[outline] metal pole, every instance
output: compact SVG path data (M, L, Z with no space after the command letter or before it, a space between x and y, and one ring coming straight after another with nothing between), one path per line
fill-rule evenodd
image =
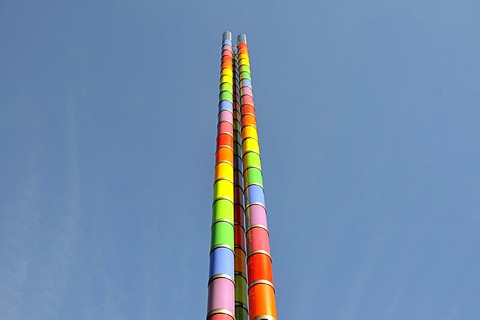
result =
M210 264L208 291L207 320L235 320L234 247L234 189L233 122L233 56L232 37L230 32L226 31L223 35L221 64L220 85L216 158L211 237Z
M246 265L246 252L245 229L244 194L242 141L241 132L241 123L240 100L238 82L238 68L236 54L234 56L234 101L233 105L234 111L234 183L234 193L235 201L234 199L235 241L235 312L236 320L248 320L247 276Z
M274 286L273 282L272 267L264 192L259 145L250 69L250 63L246 35L242 34L238 36L237 52L240 86L240 100L242 120L242 128L241 132L242 138L244 180L245 194L245 209L247 224L247 231L246 235L247 243L248 289L250 320L277 320Z

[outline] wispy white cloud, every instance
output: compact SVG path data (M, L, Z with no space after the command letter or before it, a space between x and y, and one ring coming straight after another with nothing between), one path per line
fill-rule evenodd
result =
M374 273L378 261L387 242L390 237L386 231L387 230L386 225L387 221L385 219L380 226L376 235L372 239L366 254L363 259L357 272L355 279L350 287L345 301L345 305L340 319L350 320L355 319L359 319L358 312L362 302L362 298L368 295L368 285Z
M31 148L30 156L24 165L17 163L17 170L9 201L3 202L2 215L3 222L0 226L0 283L0 319L56 319L60 316L59 311L63 305L71 303L66 295L69 276L73 263L75 244L78 233L78 223L81 211L80 198L80 169L78 157L76 110L73 99L69 99L66 107L67 141L66 148L59 151L65 155L67 164L65 184L46 185L41 183L46 171L42 164L43 154L39 152L44 144L35 139L31 140L27 146Z
M102 308L100 312L101 317L98 318L109 320L126 320L127 318L124 312L124 306L127 299L126 294L123 289L114 283L111 282L106 284L106 295L104 303L102 304Z
M80 179L80 169L78 157L78 149L76 107L72 94L69 94L66 107L67 139L66 151L68 164L66 181L67 185L66 199L58 199L65 202L65 210L55 213L55 219L57 219L59 228L54 236L54 243L50 244L50 251L54 250L55 254L48 266L48 277L46 277L42 286L44 289L42 298L50 317L55 319L59 316L58 311L61 307L62 303L66 303L65 290L66 292L69 273L72 266L72 260L75 240L78 234L78 222L81 214L80 197L81 184Z
M36 146L32 146L31 151L24 170L17 172L18 180L24 182L18 185L18 190L12 191L13 195L10 201L3 204L2 215L0 250L0 284L0 318L3 319L18 319L21 317L22 305L26 284L30 275L32 259L32 253L35 248L35 235L37 231L40 214L38 201L40 196L38 185L39 185L40 176L37 169L38 155Z

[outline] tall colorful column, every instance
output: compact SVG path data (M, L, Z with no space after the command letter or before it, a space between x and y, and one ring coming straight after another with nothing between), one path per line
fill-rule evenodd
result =
M273 320L277 318L270 249L263 181L255 110L249 56L246 35L242 34L238 36L237 54L239 70L241 115L242 115L242 127L241 131L242 139L245 198L245 207L247 227L246 237L247 243L248 289L250 320Z
M241 134L241 121L240 100L238 82L238 63L236 55L234 57L234 147L234 176L235 192L234 211L235 229L234 231L235 241L235 310L236 320L248 320L247 276L246 265L246 252L245 229L244 194L243 163L242 141Z
M233 47L231 33L227 31L223 34L216 156L211 241L207 320L273 320L277 319L269 239L262 172L248 49L245 35L238 35L237 53Z
M234 259L234 164L233 109L233 49L231 32L226 31L223 36L221 66L219 103L215 173L213 207L211 235L210 264L208 292L207 320L231 320L235 318L235 311L234 298L235 294Z

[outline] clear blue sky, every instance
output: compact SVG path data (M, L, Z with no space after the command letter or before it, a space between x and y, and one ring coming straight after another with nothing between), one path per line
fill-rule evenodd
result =
M0 318L4 320L38 320L203 319L206 311L209 242L221 36L223 30L248 34L262 154L279 316L281 320L316 319L335 320L480 319L480 170L480 77L480 7L478 1L371 1L160 1L156 0L76 1L5 1L0 1Z

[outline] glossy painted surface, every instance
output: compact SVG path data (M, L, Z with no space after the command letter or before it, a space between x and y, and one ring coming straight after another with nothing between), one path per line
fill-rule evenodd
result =
M231 61L222 61L220 67L222 68L220 69L226 68L230 68L231 66Z
M245 156L243 158L244 162L244 169L250 168L253 167L261 169L261 161L260 156L258 153L254 152L249 152L243 155Z
M228 163L224 162L220 162L222 163L218 163L215 167L215 173L214 178L215 176L215 181L222 179L224 179L229 180L233 182L234 178L234 174L232 165Z
M223 100L225 101L221 101L218 106L218 112L225 111L233 112L233 106L232 102Z
M239 272L245 275L246 275L246 269L247 271L246 262L246 255L245 251L240 248L235 248L234 251L234 258L235 272Z
M242 115L242 119L241 120L242 126L251 125L256 127L257 126L255 117L251 115Z
M236 154L234 157L234 165L235 169L240 171L243 172L243 164L242 157L241 159L241 153L234 153ZM239 154L240 156L237 156L237 154ZM237 151L236 149L235 151Z
M234 129L234 130L239 131L241 130L241 122L239 120L235 120L233 121Z
M239 275L235 275L235 291L236 301L238 301L244 305L248 305L247 290L247 281L244 277Z
M236 203L234 207L234 221L239 224L245 228L245 215L243 207L240 204Z
M247 114L255 116L255 109L253 105L249 104L245 104L243 105L242 106L242 114L247 115Z
M227 91L222 91L224 92L221 92L219 96L220 98L220 100L233 101L233 95L232 93Z
M239 72L245 72L243 71L248 72L250 73L250 67L246 64L242 65L239 69Z
M220 86L220 91L227 91L232 93L233 95L233 85L229 83L222 83Z
M236 305L235 308L235 320L248 320L248 312L244 307Z
M221 221L213 224L211 231L211 249L218 247L224 247L228 248L233 251L234 247L234 229L231 223Z
M243 65L247 65L250 66L250 61L247 59L240 59L239 62L239 64Z
M229 147L233 149L233 136L229 134L224 133L217 135L217 146L225 146Z
M232 149L228 147L219 147L216 151L216 163L223 162L223 161L231 163L233 166L234 160L234 154L233 149Z
M233 80L232 77L228 76L221 76L220 80L220 84L225 83L233 84ZM230 62L231 64L231 61Z
M240 83L241 88L242 87L246 87L247 86L251 88L252 88L252 84L251 80L247 79L243 79Z
M232 135L233 137L234 132L233 125L231 122L223 121L219 123L217 127L217 135L222 133L226 133Z
M243 172L239 170L237 169L239 168L235 168L234 172L234 176L235 184L236 182L239 186L243 186L244 182L243 177Z
M276 319L277 317L276 310L274 289L270 285L264 284L257 284L249 289L249 299L250 319L260 316L264 315L268 315L272 316Z
M242 150L242 148L241 144L237 143L236 141L234 144L234 150L236 151L233 151L237 154L241 154Z
M233 60L231 56L222 56L221 60L222 62L229 61L227 62L232 62Z
M223 110L225 111L220 111L218 115L218 120L219 122L223 121L227 121L233 123L233 113L229 111Z
M233 56L233 54L231 50L232 49L228 49L228 47L226 50L222 50L222 56Z
M235 203L238 203L243 204L244 202L244 197L243 188L242 188L238 186L234 186L234 191Z
M221 199L214 202L212 208L212 223L214 223L218 220L223 220L228 221L233 224L234 218L234 204L230 201L225 199Z
M240 79L247 79L251 80L251 74L248 72L241 72L240 75Z
M231 250L227 248L220 247L213 250L210 255L210 264L209 277L211 278L217 275L221 275L225 274L232 280L234 280L234 254Z
M229 311L233 315L235 311L234 308L234 284L232 281L225 278L216 278L210 282L209 289L209 295L208 312L215 310L224 309Z
M249 168L244 171L245 184L245 188L251 185L258 185L262 187L263 187L263 179L261 170L257 168Z
M246 205L247 207L253 204L259 204L265 206L265 201L263 188L257 185L251 185L244 190L246 198Z
M244 140L242 144L244 153L249 152L253 152L260 153L259 144L257 139L249 138L248 138Z
M249 57L247 52L246 54L244 49L240 49L240 51L238 52L240 52L237 56L239 60L244 59L249 60ZM241 65L241 64L242 63L238 64Z
M256 281L266 280L273 284L272 265L270 257L264 254L255 254L248 258L248 284L250 285Z
M247 229L249 229L253 226L261 226L266 229L268 229L267 222L267 215L266 210L263 206L257 205L253 205L248 207L245 211L247 224Z
M244 250L246 250L246 245L245 234L244 230L240 225L236 224L234 226L234 243L236 247L239 247L243 249Z
M241 119L241 114L237 107L235 103L234 104L234 112L233 110L234 121L240 121ZM239 130L238 130L239 132L241 131Z
M235 130L234 135L235 142L236 141L242 141L242 137L240 132ZM232 127L233 129L233 124ZM240 155L241 157L241 154Z
M229 200L233 202L234 200L234 191L233 182L228 180L219 180L214 183L214 200L219 199L225 199Z
M248 230L246 235L247 243L247 251L248 253L260 251L263 251L270 255L270 251L269 236L268 231L263 228L255 227L257 228L252 228Z
M253 91L251 87L245 86L241 89L241 93L242 97L244 95L248 95L253 96ZM243 68L245 68L244 66Z
M246 95L244 96L242 96L241 101L242 106L246 104L254 105L254 98L252 96Z

